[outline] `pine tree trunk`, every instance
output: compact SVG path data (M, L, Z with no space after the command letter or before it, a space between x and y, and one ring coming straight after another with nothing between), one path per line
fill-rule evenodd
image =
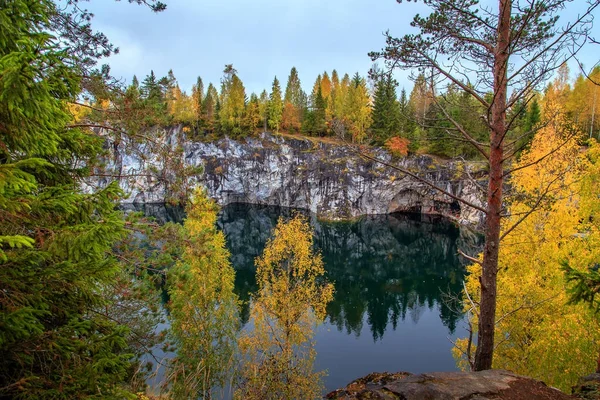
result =
M488 187L485 229L485 244L480 283L481 289L480 307L477 348L475 358L475 371L491 369L493 358L497 287L496 281L498 268L498 262L503 181L503 140L506 129L507 68L509 55L508 51L510 35L511 0L499 0L499 17L497 33L498 37L495 51L494 70L494 99L491 110L490 159L489 157L490 173Z

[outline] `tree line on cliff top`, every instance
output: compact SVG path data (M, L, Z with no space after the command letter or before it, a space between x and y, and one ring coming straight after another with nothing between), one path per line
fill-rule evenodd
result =
M296 68L292 67L284 89L276 76L270 89L248 95L237 71L230 65L226 65L219 89L211 83L205 88L202 78L198 77L189 95L180 88L171 69L166 77L157 78L152 70L141 82L134 76L128 90L128 101L133 104L144 103L155 111L148 119L147 124L183 124L191 139L217 138L226 135L236 138L255 136L260 132L269 131L320 137L340 136L351 143L385 145L396 154L425 153L448 157L463 157L469 159L481 159L481 154L457 133L442 111L447 110L452 118L467 129L478 140L484 140L488 129L481 117L485 112L485 107L464 93L456 83L441 83L426 79L423 73L417 75L409 95L403 87L398 95L398 85L391 75L375 65L367 76L344 74L341 78L336 70L318 75L309 94L304 91ZM590 74L589 79L580 72L564 100L565 110L577 123L582 132L597 137L600 124L595 114L600 110L600 101L587 101L597 96L592 79L600 80L600 69L596 68ZM518 139L520 148L527 146L533 136L534 128L540 121L540 102L547 88L542 88L533 92L510 107L510 117L515 119L509 134L509 139ZM562 74L568 79L568 69L565 64ZM110 107L110 102L105 102L104 107Z

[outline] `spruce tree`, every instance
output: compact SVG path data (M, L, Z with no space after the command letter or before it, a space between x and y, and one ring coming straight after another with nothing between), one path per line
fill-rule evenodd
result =
M326 134L326 102L322 94L322 90L319 84L315 98L313 110L314 116L314 123L313 134L322 136Z
M196 119L198 126L202 126L201 125L203 114L202 108L204 97L204 87L202 79L199 75L196 83L192 88L192 92L193 108Z
M372 114L372 121L371 128L374 142L380 145L384 144L391 137L400 135L400 108L397 101L395 88L397 83L388 75L380 78L377 82L375 88L375 95Z
M216 108L216 104L218 95L216 89L212 83L210 83L207 89L207 92L202 104L203 120L203 127L206 133L212 133L214 128L215 117L217 113Z
M261 117L263 129L263 133L267 131L268 121L268 110L269 98L268 94L266 90L263 90L259 98L259 109Z
M268 111L268 118L269 126L277 132L278 132L282 117L283 109L283 105L280 85L278 80L275 76L272 86L272 90L269 98Z
M119 398L131 396L123 390L135 357L127 341L128 329L104 313L113 304L107 296L113 290L121 269L112 252L116 243L126 235L122 214L115 210L114 203L122 194L115 183L93 193L81 192L81 179L90 173L90 168L102 150L103 140L74 126L67 102L76 101L81 89L81 66L90 64L89 60L80 59L78 51L62 51L48 31L59 11L51 0L14 0L0 2L0 88L0 206L0 321L0 397L30 399Z
M302 93L301 82L298 75L297 69L294 67L292 67L287 83L285 92L284 101L286 103L288 102L298 109L302 108Z

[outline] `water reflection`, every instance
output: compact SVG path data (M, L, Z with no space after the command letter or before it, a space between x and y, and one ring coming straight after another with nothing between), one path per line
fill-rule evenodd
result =
M457 297L461 290L464 270L457 257L458 248L468 251L477 245L477 238L442 220L421 220L402 215L365 216L354 222L321 222L312 217L316 248L322 252L329 280L334 282L336 290L334 297L327 310L328 320L340 330L349 334L360 335L365 314L374 340L382 339L389 322L394 331L399 322L408 318L417 323L424 308L439 307L441 321L452 335L461 316L446 302L441 301L442 292L450 298ZM254 258L260 254L280 215L290 215L294 210L271 207L262 207L237 204L222 208L218 225L225 233L236 271L236 289L241 299L247 300L256 289L254 274ZM248 317L247 305L242 311L242 317L245 323Z
M367 216L352 222L323 222L308 214L313 230L315 247L322 253L328 280L335 285L334 299L327 308L326 322L316 334L317 362L316 369L330 369L325 382L328 390L339 387L360 376L378 370L406 370L417 373L438 370L451 370L455 368L450 352L452 345L448 339L462 334L460 305L451 299L459 297L465 272L457 254L458 249L475 254L480 244L478 237L443 220L393 215ZM232 263L236 271L235 292L243 302L240 315L243 323L247 324L249 317L249 298L257 290L254 259L260 255L280 216L290 216L297 211L285 208L235 204L224 207L220 212L218 226L225 233ZM146 205L144 212L156 216L159 221L180 221L183 215L181 210L155 205Z

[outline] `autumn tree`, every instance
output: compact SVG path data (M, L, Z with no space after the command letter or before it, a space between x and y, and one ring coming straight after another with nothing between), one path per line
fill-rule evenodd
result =
M539 87L567 59L574 56L585 44L591 25L592 12L600 5L598 0L587 0L581 13L562 27L557 24L559 12L572 2L568 0L531 2L523 0L498 0L496 13L473 0L429 0L425 2L432 12L425 17L416 15L412 24L419 30L419 34L409 34L397 39L387 32L387 47L380 53L372 53L373 59L383 57L390 68L396 67L418 69L434 87L443 82L452 82L479 103L488 112L482 116L488 128L488 137L482 142L477 140L442 108L441 112L463 138L474 146L488 164L489 174L485 208L461 199L462 203L485 212L485 242L482 262L477 346L474 367L477 371L492 368L496 314L498 259L500 247L501 218L504 214L503 203L503 189L505 177L511 173L510 161L515 149L508 136L514 122L506 114L517 101L530 99L532 91Z
M193 85L192 90L192 101L193 111L196 121L200 126L203 115L204 88L204 85L201 77L198 76L196 84Z
M302 116L304 108L305 95L301 87L301 83L296 68L293 67L288 78L283 104L282 122L281 122L283 129L290 131L294 131L298 132L300 128L302 120Z
M301 127L301 122L299 116L299 112L297 108L290 102L286 102L283 111L282 116L282 120L281 125L283 129L289 132L293 132L298 133Z
M332 84L331 80L327 71L325 71L322 76L320 84L321 86L321 91L323 98L325 102L326 120L329 121L333 118L332 107L330 106L331 100Z
M371 123L371 112L370 99L365 79L356 73L353 78L348 89L348 93L345 100L344 111L344 120L347 125L351 135L353 143L361 143L366 139L368 130Z
M182 92L178 84L177 84L171 89L168 104L168 109L173 118L173 121L179 123L193 123L196 119L196 114L194 108L194 98L189 96L184 92Z
M168 391L172 398L183 399L210 399L219 389L223 389L233 369L238 320L237 311L237 296L233 293L235 272L229 260L229 253L225 246L225 236L216 226L217 206L199 189L187 209L187 215L184 225L184 251L180 261L169 271L169 303L170 335L176 350L176 355L169 363Z
M325 317L327 303L333 298L333 286L323 281L324 268L321 256L313 252L312 232L308 222L298 215L286 222L280 219L261 257L256 258L258 292L252 303L251 318L255 328L251 331L242 332L239 342L243 362L239 386L234 398L245 399L308 399L321 397L323 372L314 372L315 353L313 339L316 325Z
M590 138L594 137L600 140L600 134L597 133L600 125L600 118L598 118L600 111L600 88L597 82L600 82L600 67L596 67L586 76L580 74L577 78L573 87L568 96L567 107L570 114L574 119L586 137Z
M253 135L261 124L261 120L262 120L259 100L258 96L254 93L252 93L249 101L246 107L244 121L244 130Z
M320 74L315 81L314 90L316 91L311 97L311 106L305 110L305 115L303 116L302 131L303 133L316 136L325 134L327 130L326 119L326 103L323 97L320 83L321 79Z
M277 77L275 77L272 85L272 89L269 97L268 110L268 118L269 126L277 132L278 132L280 126L283 110L283 106L282 95L280 85Z
M589 185L598 177L598 143L593 144L590 149L581 148L577 142L577 136L572 134L575 124L566 117L561 105L554 103L544 112L553 122L545 125L536 133L530 148L523 153L515 167L528 166L517 170L511 175L510 186L518 193L509 200L509 216L502 222L503 245L500 250L499 260L496 335L501 338L496 345L493 366L540 379L549 384L567 391L583 375L596 368L600 342L600 335L594 315L582 305L567 305L569 297L565 289L566 281L584 273L600 259L600 231L595 218L600 207L600 201ZM472 265L467 280L467 293L471 293L473 303L478 302L477 280L481 273L479 265ZM463 355L468 354L468 339L463 339L458 346ZM561 266L567 259L569 264L570 275L565 279ZM540 202L538 209L532 211L532 201ZM544 156L544 163L532 163ZM471 317L477 320L477 313Z
M344 114L346 101L350 85L350 78L348 74L344 74L344 75L336 91L334 109L334 115L338 118L344 120Z
M331 90L330 99L327 105L327 115L329 115L331 119L338 117L336 113L336 105L338 93L340 92L340 82L338 74L335 68L332 72L331 81Z
M212 133L215 123L215 119L217 114L217 110L218 94L216 89L212 83L209 83L207 90L206 96L204 98L202 107L203 117L203 129L209 133Z
M415 120L423 126L430 108L433 103L435 94L431 82L427 82L425 75L421 73L415 78L413 88L410 94L409 99L410 106L414 114Z
M385 146L392 155L396 157L404 157L408 155L409 145L410 143L408 139L396 136L390 138L385 142Z
M223 133L236 135L240 135L242 131L241 127L243 120L246 98L244 85L238 76L236 71L231 64L225 66L224 75L221 81L221 92L219 98L220 105L219 116L219 126Z

